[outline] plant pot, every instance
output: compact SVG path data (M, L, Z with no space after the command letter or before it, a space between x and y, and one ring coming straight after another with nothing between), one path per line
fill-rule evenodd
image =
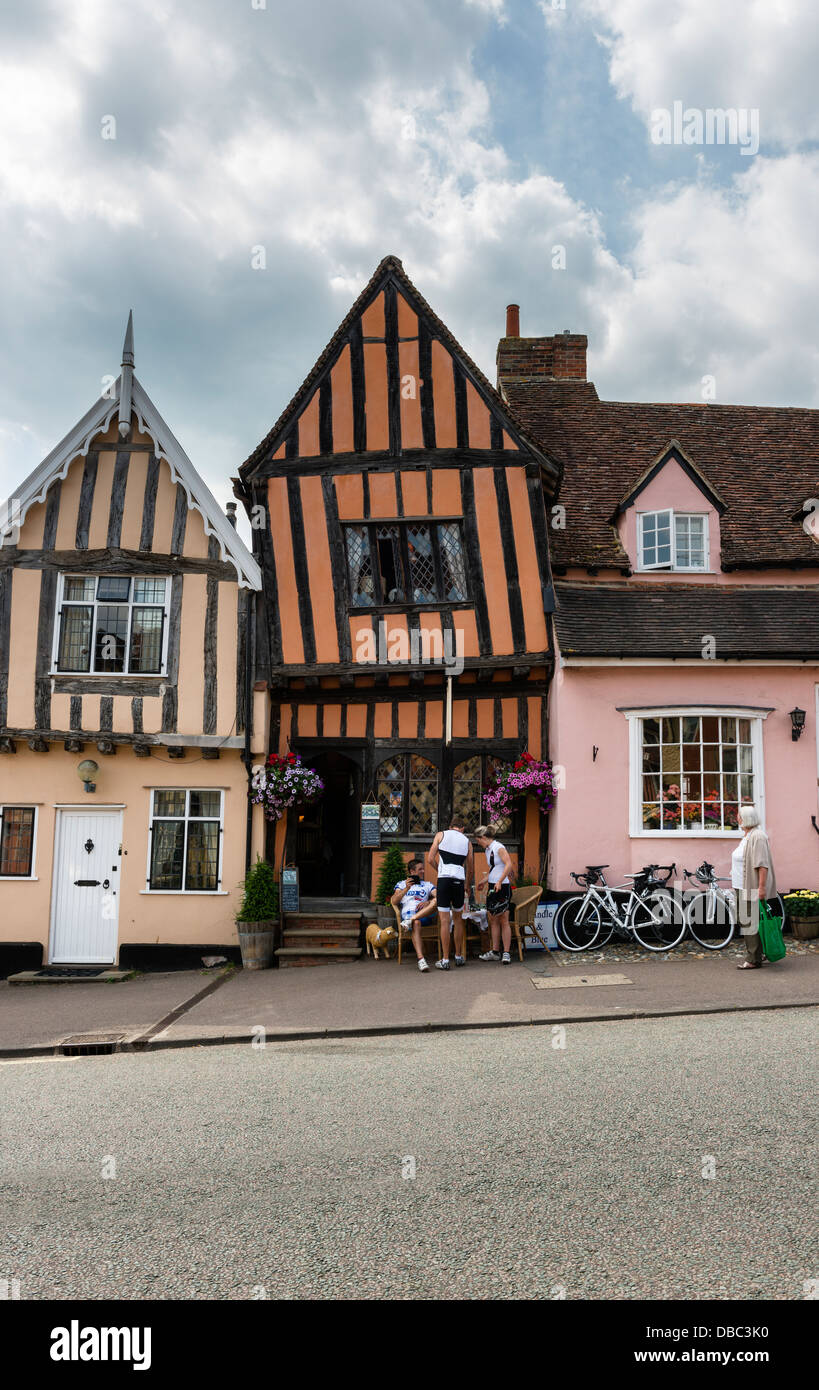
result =
M273 960L277 931L276 923L272 921L263 921L259 922L236 922L242 958L243 968L247 970L260 970L269 968Z
M789 915L789 922L792 934L798 940L809 940L819 937L819 916Z

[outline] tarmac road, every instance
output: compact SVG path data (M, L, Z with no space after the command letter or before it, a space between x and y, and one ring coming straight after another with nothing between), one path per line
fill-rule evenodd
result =
M440 1298L601 1298L803 1299L805 1280L816 1279L816 1010L567 1024L564 1038L548 1026L495 1031L206 1048L104 1057L2 1062L0 1274L20 1281L20 1298Z

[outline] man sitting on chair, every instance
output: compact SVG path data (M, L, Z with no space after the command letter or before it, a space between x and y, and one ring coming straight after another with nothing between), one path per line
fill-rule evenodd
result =
M422 925L437 920L437 900L435 884L422 878L424 864L421 859L412 859L408 866L408 878L397 883L391 898L392 905L400 906L402 931L411 931L420 971L424 972L429 968L424 956L422 932Z

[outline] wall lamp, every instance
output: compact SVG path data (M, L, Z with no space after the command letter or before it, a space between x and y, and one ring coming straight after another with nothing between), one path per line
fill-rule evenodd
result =
M84 786L84 790L88 793L92 793L96 791L96 784L94 779L99 770L99 766L94 760L88 759L84 759L77 765L77 774L83 782Z
M792 726L792 741L798 741L805 727L806 712L798 707L789 712Z

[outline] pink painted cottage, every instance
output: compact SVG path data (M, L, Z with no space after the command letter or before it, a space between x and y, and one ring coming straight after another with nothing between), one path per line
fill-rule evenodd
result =
M521 339L514 310L498 349L499 389L529 432L563 471L556 505L551 508L549 535L556 594L553 633L556 661L549 706L549 747L564 782L549 827L548 882L557 891L571 888L570 874L590 862L609 865L611 882L651 861L693 869L705 858L727 873L742 803L756 803L772 842L782 889L819 882L818 735L819 692L819 411L744 406L643 404L601 401L586 375L585 336Z

